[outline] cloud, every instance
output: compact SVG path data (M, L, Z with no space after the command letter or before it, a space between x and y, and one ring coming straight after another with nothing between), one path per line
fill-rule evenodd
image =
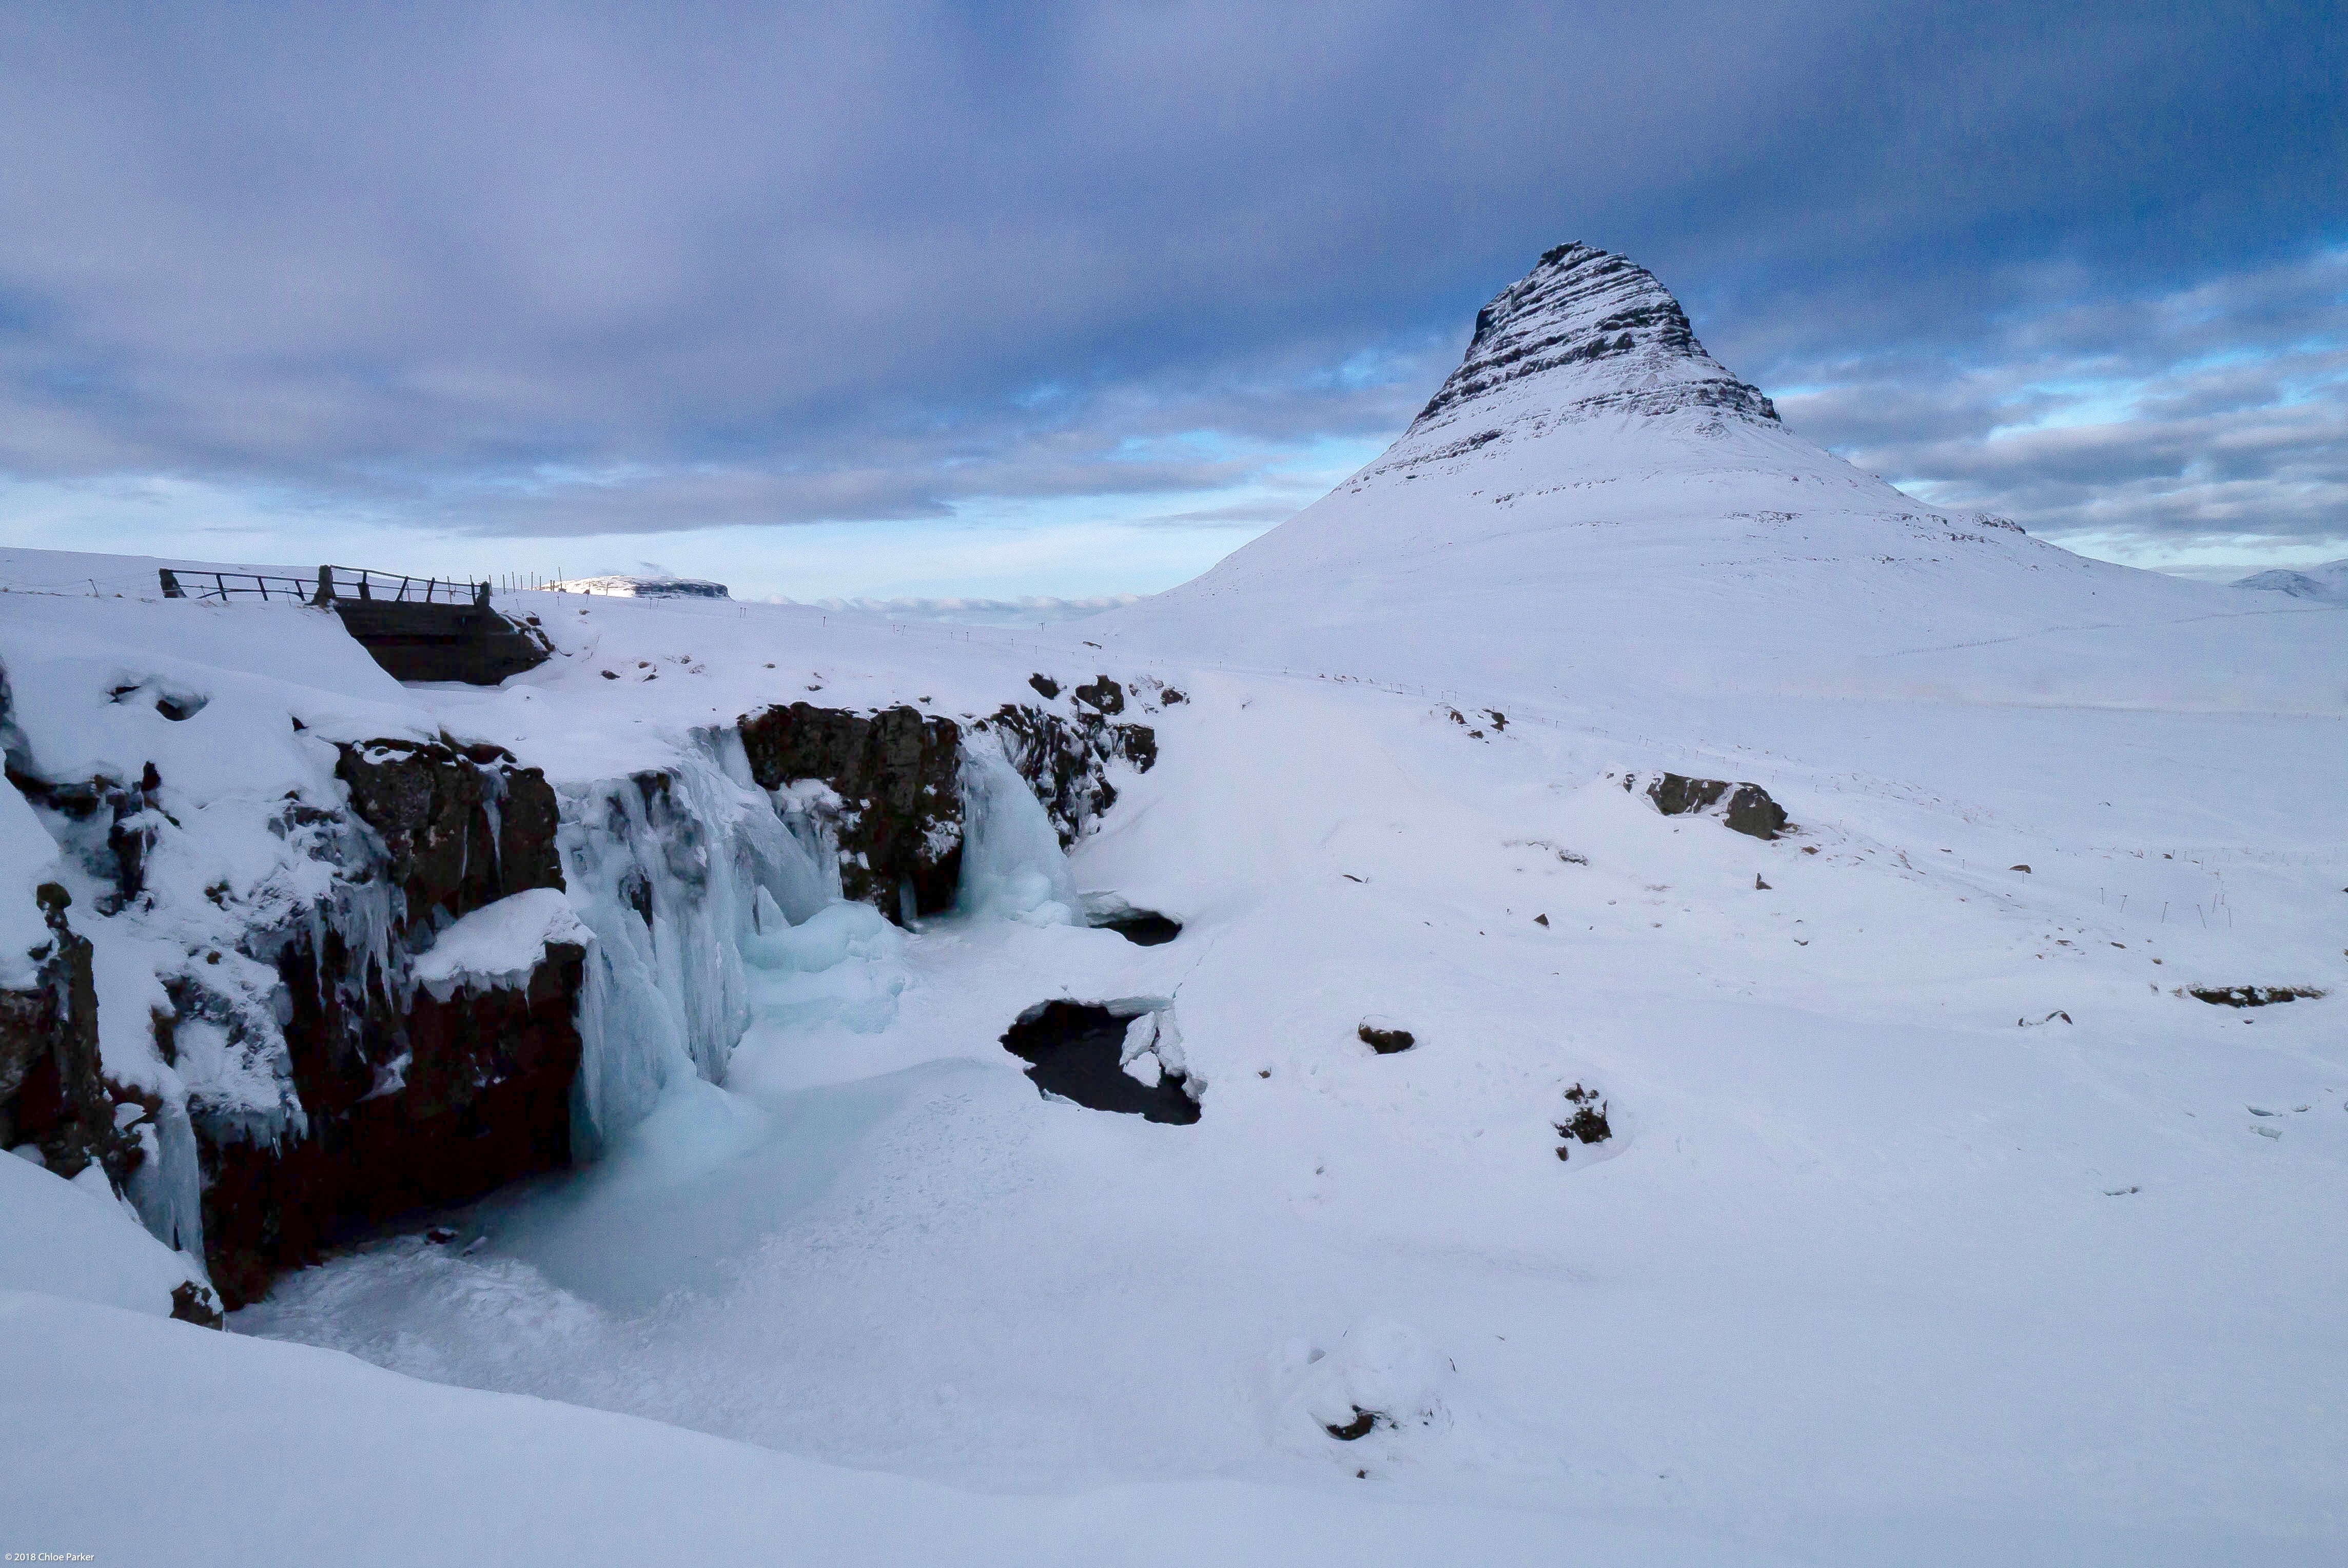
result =
M1009 626L1047 624L1078 619L1138 602L1139 594L1126 593L1073 598L1038 595L1012 598L830 598L815 602L822 608L896 619L934 621L958 624Z
M1283 521L1301 508L1274 500L1241 503L1157 515L1138 520L1143 524L1219 527L1247 527Z
M1782 414L1797 428L1937 504L1985 508L2057 538L2181 544L2348 541L2348 250L2129 299L2106 299L2013 318L1956 354L1909 349L1824 366L1780 367L1805 385L1777 397Z
M2023 416L2063 401L1957 345L2090 363L2146 326L2136 303L2303 257L2348 206L2348 45L2323 5L2178 10L1993 2L1951 11L1871 0L1579 4L963 7L886 2L855 7L544 5L0 10L0 473L27 484L170 481L366 527L521 540L967 517L981 506L1097 497L1182 528L1270 521L1311 452L1396 432L1455 359L1476 307L1552 242L1577 237L1631 252L1684 294L1714 350L1747 375L1882 393L1807 406L1821 429L1903 460L1952 453L1933 481L1995 488L1989 457L1965 457L1970 402ZM2300 426L2255 418L2215 370L2137 404L2179 443L2207 438L2227 479L2193 505L2290 520ZM2181 314L2162 325L2177 355L2223 353L2234 329L2283 332L2312 306L2284 285L2271 300L2228 293L2199 336ZM2028 445L2075 486L2033 501L2086 517L2086 487L2134 470L2085 436ZM2034 348L2011 324L2056 322L2068 346ZM2113 515L2181 520L2148 500Z

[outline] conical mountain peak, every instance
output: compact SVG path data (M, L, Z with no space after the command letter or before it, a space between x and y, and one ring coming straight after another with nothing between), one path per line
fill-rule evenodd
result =
M1701 407L1773 423L1778 418L1770 399L1711 359L1694 336L1681 304L1647 270L1617 254L1574 242L1548 251L1525 277L1503 291L1480 311L1466 357L1418 416L1410 435L1448 424L1465 412L1542 415L1546 422L1606 414L1655 415Z

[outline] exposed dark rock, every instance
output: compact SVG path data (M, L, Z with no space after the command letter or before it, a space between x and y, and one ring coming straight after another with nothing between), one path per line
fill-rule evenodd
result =
M1683 307L1652 274L1625 257L1570 242L1546 252L1527 276L1504 290L1479 312L1466 356L1415 421L1412 431L1455 415L1467 426L1468 407L1511 382L1579 366L1597 368L1543 381L1555 388L1548 405L1559 418L1584 418L1601 413L1655 415L1698 408L1773 424L1778 418L1770 399L1711 360L1694 336ZM1503 429L1486 428L1417 458L1425 461L1461 456L1504 436Z
M448 922L522 891L563 886L556 848L558 803L541 774L496 748L441 742L344 745L337 769L362 834L331 811L289 802L288 831L312 830L348 887L386 882L399 892L385 952L350 952L333 920L249 934L245 951L277 968L294 1131L263 1131L241 1113L190 1103L201 1164L206 1264L231 1307L263 1294L276 1272L303 1264L359 1229L421 1207L465 1201L510 1181L570 1163L570 1090L582 1051L574 1019L582 983L582 948L556 944L520 989L460 990L444 1001L408 985L407 964ZM191 978L169 983L176 1013L158 1020L158 1047L170 1059L172 1025L194 1016L222 1025L234 1040L244 1026Z
M574 1020L583 951L558 945L521 989L437 999L408 985L408 963L450 921L514 892L562 885L556 849L557 801L541 776L497 748L442 741L343 745L336 768L347 804L284 799L267 825L292 847L330 868L333 890L314 905L242 905L225 882L205 891L217 906L248 920L232 953L197 947L162 978L172 1006L144 1019L160 1058L173 1064L194 1020L217 1028L263 1080L279 1075L280 1104L211 1103L192 1092L187 1107L211 1277L229 1305L240 1305L342 1231L417 1205L469 1199L513 1178L568 1162L569 1093L581 1050ZM97 1161L119 1192L155 1140L161 1099L103 1078L90 942L72 928L67 890L54 883L39 890L52 935L36 990L0 995L0 1135L39 1145L48 1168L69 1179ZM103 915L154 901L146 869L160 833L177 830L151 763L132 786L107 778L63 784L36 777L36 761L12 742L8 777L58 828L61 848L109 889L95 902ZM203 1290L175 1305L180 1316L204 1322L220 1305ZM365 933L366 953L345 951L345 933Z
M843 891L851 899L872 903L893 920L901 916L900 889L910 882L918 914L951 909L958 885L962 847L962 809L958 781L961 730L953 721L902 706L870 715L818 707L802 701L743 717L739 728L754 777L762 788L773 789L804 779L820 779L840 797L844 809L837 823Z
M1697 779L1665 772L1649 783L1646 793L1664 816L1706 811L1727 798L1724 820L1730 829L1759 839L1773 840L1789 825L1787 813L1761 787L1749 783L1731 784L1724 780Z
M1408 1030L1380 1027L1365 1021L1357 1028L1357 1038L1371 1047L1375 1053L1381 1055L1397 1054L1413 1048L1416 1043L1415 1036Z
M1082 711L1069 718L1038 707L1006 705L976 727L997 734L1014 768L1036 789L1066 848L1073 845L1117 800L1117 790L1107 776L1111 764L1121 760L1144 774L1155 765L1158 754L1155 731L1145 725L1112 722L1100 712Z
M1756 784L1738 784L1728 795L1728 810L1721 813L1721 821L1725 821L1731 833L1743 833L1750 838L1776 838L1787 827L1785 809L1768 798L1768 791Z
M342 747L335 774L348 787L352 810L379 836L389 858L385 872L405 894L408 921L417 921L435 906L457 916L513 892L562 884L555 841L558 810L555 795L539 769L519 767L510 755L495 747L382 740Z
M160 818L151 799L161 784L152 762L144 767L139 783L132 787L108 777L60 783L39 778L11 765L5 777L30 802L57 813L74 825L90 824L93 830L82 834L78 851L91 873L113 885L97 899L98 913L110 915L143 891L146 858L152 848ZM105 825L102 840L94 829L101 820Z
M1095 708L1104 715L1113 716L1122 712L1125 705L1125 695L1122 687L1107 675L1101 675L1093 683L1076 686L1071 694L1076 699Z
M2181 993L2209 1004L2240 1007L2254 1007L2291 1002L2302 999L2320 999L2328 994L2323 990L2310 986L2275 986L2239 985L2229 987L2185 987Z
M138 1142L118 1130L100 1058L91 943L73 931L66 915L72 900L62 884L42 883L36 893L52 937L34 990L0 993L0 1149L28 1142L39 1147L46 1168L69 1180L97 1161L118 1189L140 1158Z
M232 1307L258 1297L277 1272L314 1260L324 1248L405 1213L469 1200L520 1177L565 1167L571 1161L570 1091L582 1052L575 1020L584 950L571 944L553 944L523 989L459 990L444 1002L418 989L404 1015L378 986L319 985L316 957L304 944L288 952L283 965L294 1015L285 1030L297 1088L308 1116L308 1136L273 1148L216 1136L201 1139L205 1167L204 1224L210 1273ZM342 974L345 956L330 933L325 971Z
M201 1282L190 1280L181 1283L172 1290L170 1317L213 1329L225 1329L225 1315L217 1293Z
M1605 1099L1578 1082L1564 1091L1564 1098L1574 1108L1566 1120L1554 1124L1554 1129L1563 1141L1558 1146L1557 1154L1560 1161L1568 1160L1573 1140L1588 1146L1608 1140L1612 1135Z
M1354 1418L1342 1424L1325 1424L1324 1429L1332 1438L1344 1441L1354 1441L1367 1436L1383 1418L1381 1413L1364 1409L1355 1405Z
M1123 1069L1121 1057L1128 1028L1138 1013L1098 1004L1054 999L1024 1011L1000 1041L1007 1050L1031 1064L1026 1074L1044 1094L1060 1096L1087 1109L1139 1115L1152 1122L1192 1124L1200 1119L1199 1105L1189 1093L1187 1076L1179 1070L1163 1070L1156 1086L1145 1085Z

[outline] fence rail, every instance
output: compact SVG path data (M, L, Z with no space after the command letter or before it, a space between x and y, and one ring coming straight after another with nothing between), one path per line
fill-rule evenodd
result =
M491 585L486 581L428 578L364 569L321 565L314 584L302 578L244 573L159 569L163 596L228 603L242 597L304 603L323 607L340 602L488 606Z

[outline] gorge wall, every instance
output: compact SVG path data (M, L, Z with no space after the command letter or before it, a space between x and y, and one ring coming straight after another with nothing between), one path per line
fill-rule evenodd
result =
M0 977L0 1147L23 1150L67 1178L96 1164L160 1240L194 1256L231 1308L257 1297L276 1274L409 1212L470 1200L514 1180L590 1158L644 1114L677 1074L718 1080L749 1013L739 948L768 921L801 922L844 896L906 923L955 905L963 836L960 771L968 734L989 733L1043 801L1065 848L1096 825L1117 797L1111 772L1155 763L1156 732L1128 715L1128 690L1105 676L1069 688L1038 676L1033 700L961 722L904 706L860 712L793 701L707 730L670 767L556 783L498 747L414 736L306 745L312 770L275 801L224 800L180 785L186 764L141 757L79 776L47 763L26 727L5 724L10 792L55 858L40 891L41 923ZM1143 712L1182 698L1153 683L1129 698ZM210 698L159 696L192 714Z

